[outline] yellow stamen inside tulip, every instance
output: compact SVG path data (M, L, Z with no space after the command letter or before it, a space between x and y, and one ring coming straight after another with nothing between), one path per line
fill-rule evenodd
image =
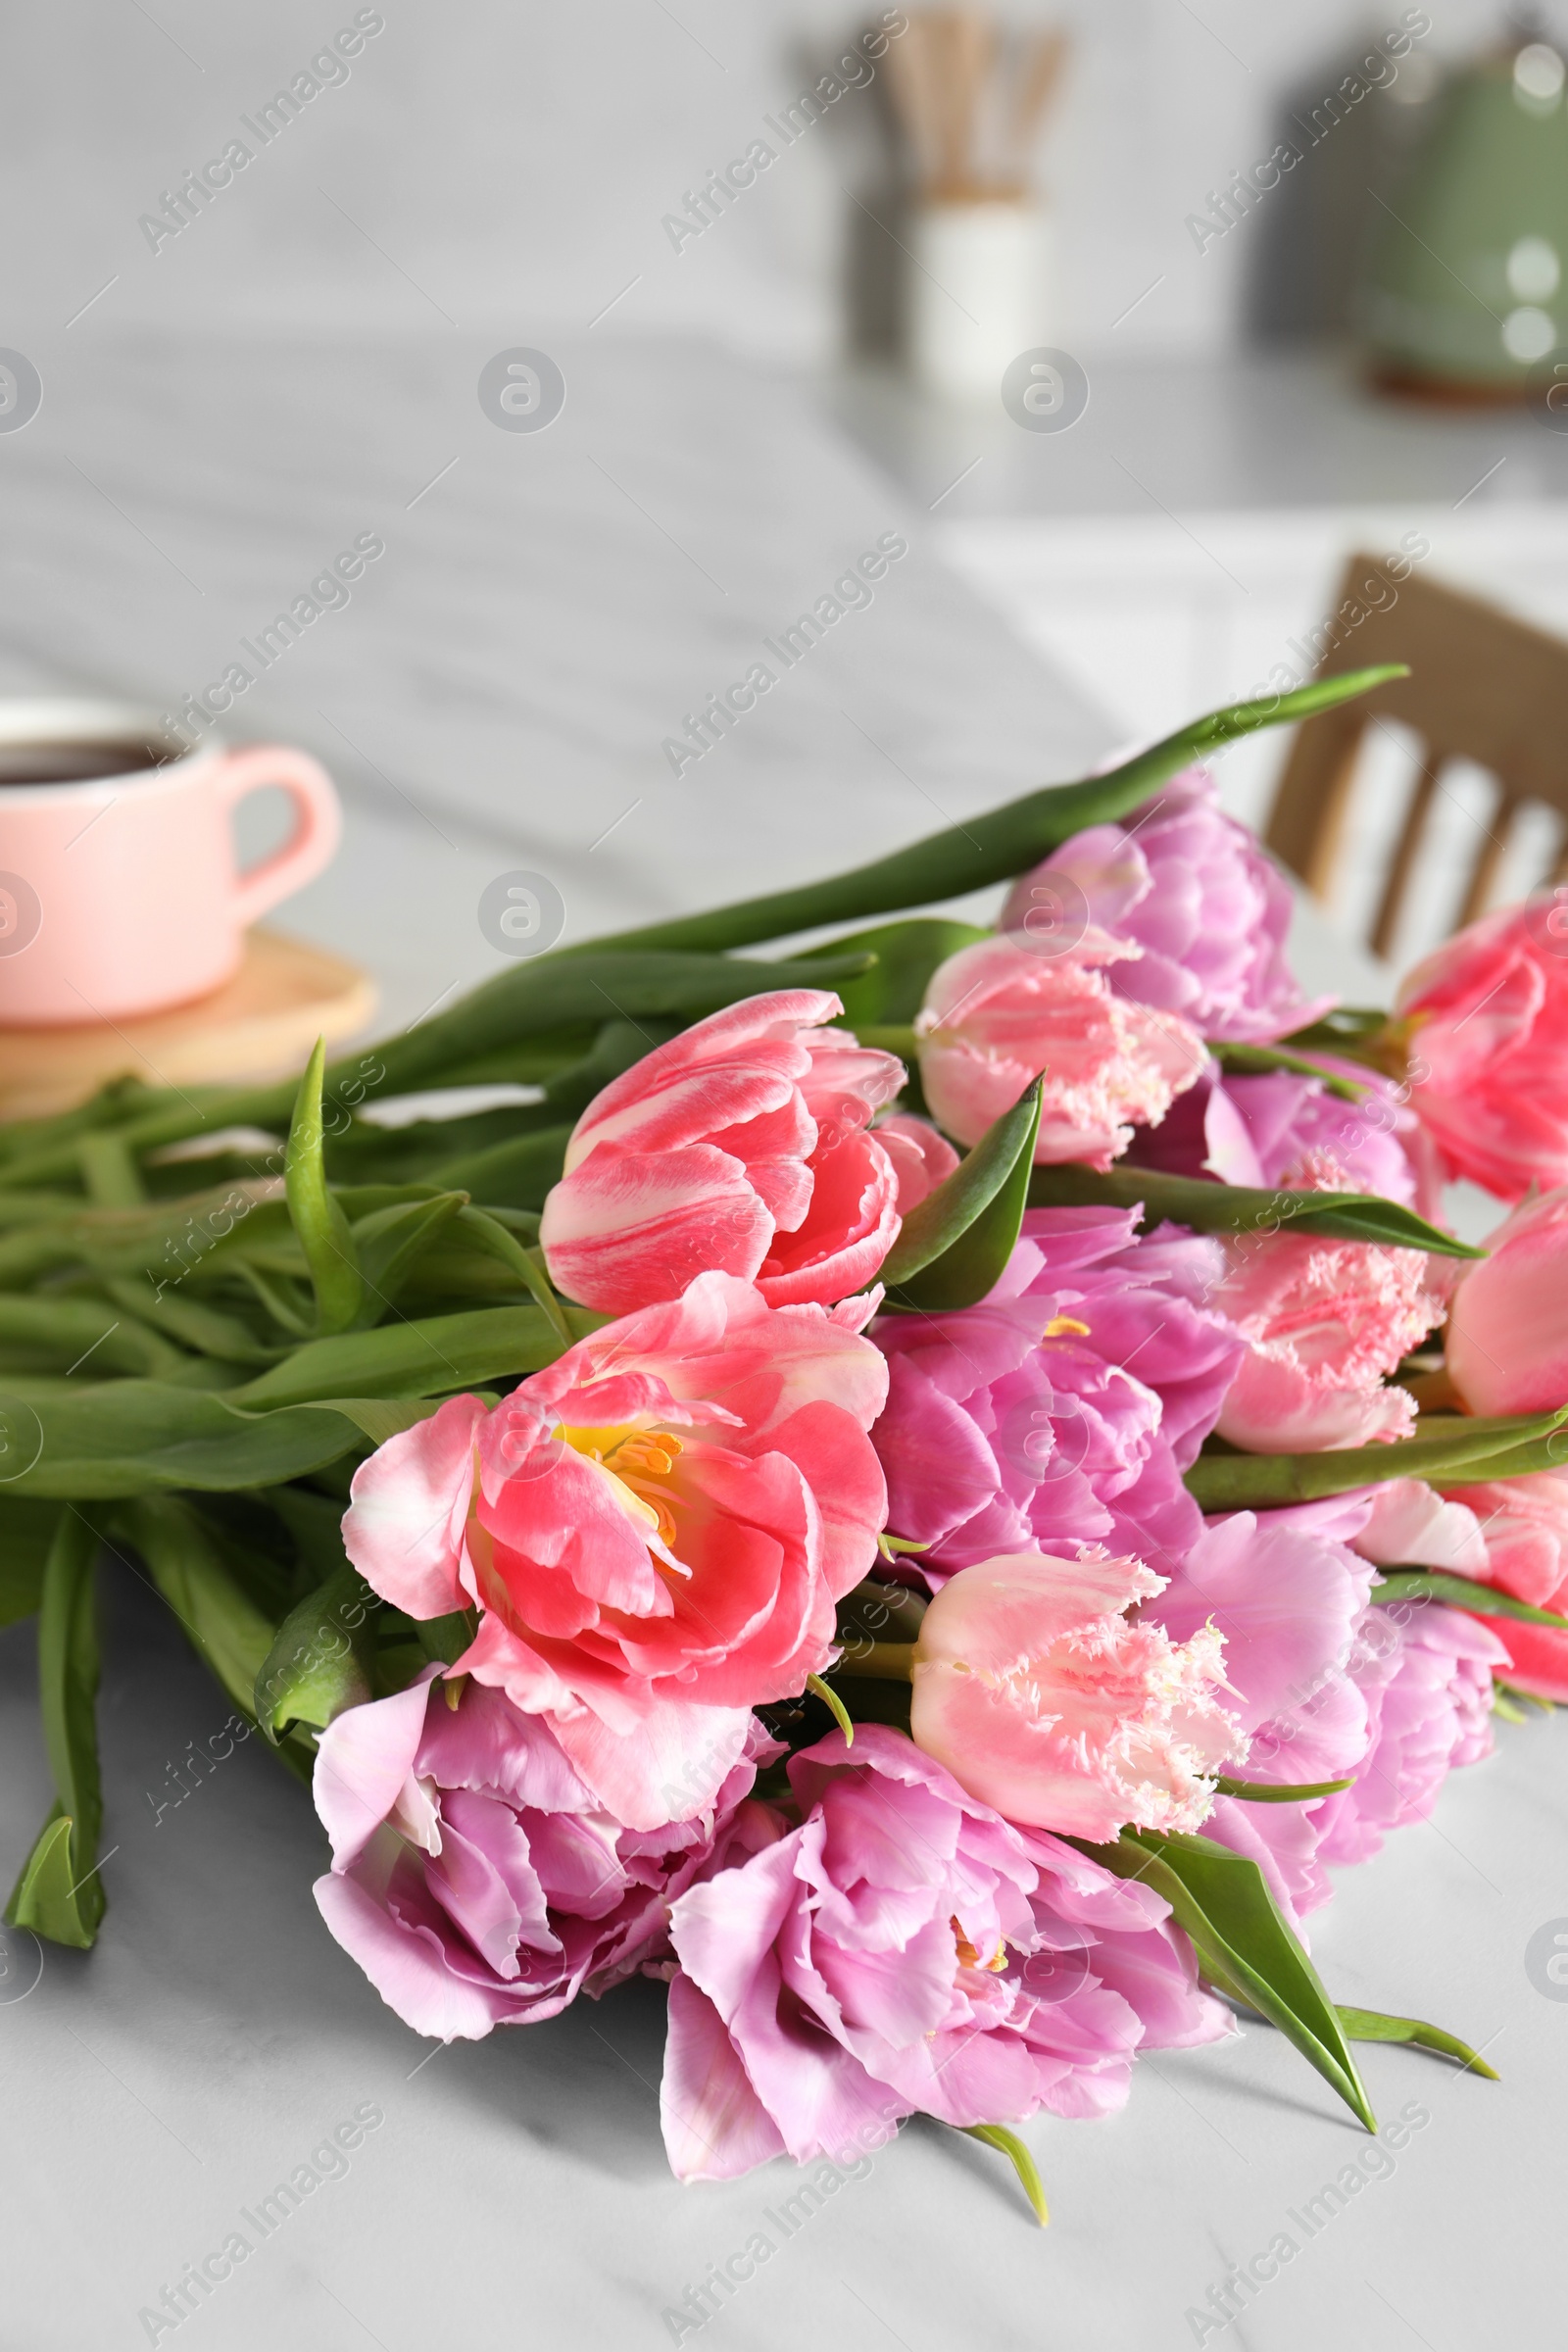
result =
M668 1431L632 1426L577 1427L561 1424L553 1434L603 1470L627 1515L647 1528L667 1548L672 1547L678 1531L674 1510L660 1482L668 1477L684 1449L682 1441Z
M1005 1940L1000 1940L995 1954L988 1960L982 1960L978 1948L968 1939L956 1915L951 1915L950 1925L955 1936L956 1954L960 1967L981 1968L990 1973L1000 1973L1005 1969L1007 1962Z
M1090 1336L1090 1326L1071 1316L1063 1314L1052 1319L1044 1329L1043 1337L1049 1339L1069 1335Z

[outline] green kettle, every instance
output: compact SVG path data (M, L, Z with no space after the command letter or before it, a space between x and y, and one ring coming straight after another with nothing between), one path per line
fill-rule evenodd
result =
M1548 355L1568 341L1568 93L1564 58L1550 42L1519 38L1453 75L1429 103L1432 118L1401 181L1391 189L1368 252L1357 307L1362 336L1377 380L1388 388L1454 399L1522 397Z

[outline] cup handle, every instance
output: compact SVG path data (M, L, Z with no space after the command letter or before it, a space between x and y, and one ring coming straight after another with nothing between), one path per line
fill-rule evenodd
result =
M270 786L285 789L295 805L296 824L289 841L278 851L236 878L232 909L237 927L244 929L325 868L338 846L342 830L341 807L334 787L324 768L312 756L291 747L261 745L225 753L215 782L225 809L231 809L246 794Z

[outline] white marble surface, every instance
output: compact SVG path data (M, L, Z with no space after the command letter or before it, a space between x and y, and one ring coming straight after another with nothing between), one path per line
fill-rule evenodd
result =
M399 1017L494 964L473 920L478 891L496 870L532 863L558 876L576 930L823 869L1082 763L1108 748L1109 730L944 572L923 509L876 478L793 391L700 350L626 346L567 355L568 410L538 438L495 431L473 397L482 349L435 338L330 354L315 346L103 344L25 433L1 442L8 558L0 689L91 684L167 696L200 684L350 537L375 528L388 545L347 611L325 615L245 701L245 731L306 741L340 773L351 812L344 858L287 917L372 963ZM225 2352L622 2347L669 2343L663 2310L749 2237L792 2184L776 2170L722 2188L682 2190L666 2176L657 2128L661 1997L639 1986L543 2027L431 2053L389 2013L321 1930L309 1892L323 1847L304 1795L252 1741L161 1817L171 1764L224 1724L227 1706L129 1568L110 1565L104 1730L110 1915L97 1952L42 1956L12 1936L0 1984L6 2347L70 2352L146 2342L137 2314L363 2102L385 2115L352 2159L181 2327L178 2341ZM1257 2352L1474 2347L1553 2328L1568 2009L1534 1989L1523 1961L1531 1935L1567 1906L1562 1724L1503 1731L1500 1756L1450 1783L1433 1825L1399 1834L1316 1925L1316 1953L1341 1999L1433 2017L1488 2047L1505 2079L1494 2086L1395 2049L1367 2052L1366 2076L1385 2115L1420 2100L1432 2120L1221 2338ZM1153 2058L1114 2123L1029 2126L1056 2218L1035 2231L999 2158L932 2126L914 2126L803 2229L702 2332L742 2352L819 2342L1151 2352L1195 2341L1187 2311L1358 2152L1360 2135L1278 2037L1256 2029L1223 2050ZM906 530L910 556L735 736L675 785L659 761L664 730L884 529ZM24 1626L0 1637L0 1879L18 1868L49 1800Z
M564 411L541 433L503 432L480 411L475 382L494 348L437 328L430 335L345 344L99 338L53 383L33 423L0 442L8 564L0 598L0 693L71 685L149 697L160 709L219 678L240 652L359 533L385 539L345 608L323 613L238 701L227 724L234 739L283 736L319 754L349 800L349 838L336 870L288 905L281 924L339 947L376 971L397 1020L499 966L473 911L484 883L509 867L542 869L566 899L568 938L831 870L1041 782L1075 774L1109 742L1108 723L999 630L939 559L931 519L874 470L784 382L703 345L602 341L557 352L568 385ZM905 535L909 552L717 747L675 778L661 747L704 698L725 687L887 531Z

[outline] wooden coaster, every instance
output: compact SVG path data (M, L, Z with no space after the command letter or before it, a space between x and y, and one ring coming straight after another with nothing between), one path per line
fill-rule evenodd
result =
M367 1027L375 1010L378 991L367 973L314 946L258 928L248 933L241 967L221 989L200 1001L121 1024L40 1029L0 1029L0 1119L50 1115L74 1106L110 1079L129 1072L151 1087L264 1082L302 1067L318 1036L336 1043Z

